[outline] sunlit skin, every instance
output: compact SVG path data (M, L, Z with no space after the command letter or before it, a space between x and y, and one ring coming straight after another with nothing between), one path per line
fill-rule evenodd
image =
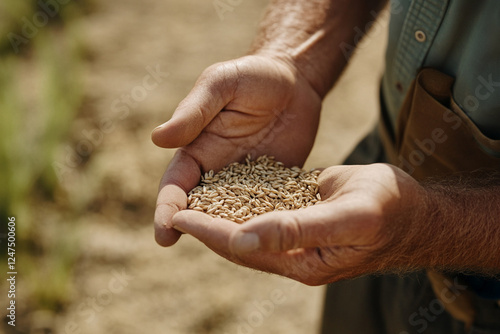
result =
M289 277L311 285L323 284L375 272L404 271L422 268L466 269L491 273L500 272L500 184L497 177L487 183L466 174L459 182L446 180L436 184L421 184L398 168L382 164L362 166L336 166L327 168L320 174L319 181L323 203L303 210L266 213L241 225L187 209L187 192L198 184L201 174L211 169L218 170L232 161L242 161L247 153L272 155L289 166L303 164L311 149L317 129L322 99L337 79L347 61L339 49L331 47L343 42L353 43L354 27L366 24L370 11L381 7L385 1L299 1L277 0L272 2L250 55L234 60L213 65L204 71L187 97L182 101L169 121L153 131L152 141L160 147L179 148L161 180L155 216L155 234L157 242L163 246L172 246L183 233L191 234L220 255L238 264Z
M264 154L273 155L278 160L288 165L302 165L312 147L317 129L321 104L321 99L304 78L295 74L285 62L268 57L258 56L248 56L240 59L212 66L204 72L191 92L180 104L171 120L152 133L154 143L162 147L182 147L176 154L163 178L158 203L168 203L168 205L160 205L156 213L156 239L162 245L167 246L173 244L180 235L171 229L171 218L176 211L186 208L187 199L185 193L198 184L201 173L212 169L218 170L231 162L240 161L251 151L255 157ZM182 191L175 190L173 185L178 186Z
M199 212L189 210L181 211L174 216L172 222L175 229L194 235L218 254L236 263L289 277L307 284L315 285L356 276L379 269L384 266L382 255L398 236L387 231L385 217L400 215L401 205L411 209L422 208L425 204L418 206L411 204L416 200L413 196L416 189L422 191L415 181L399 170L387 165L378 165L350 167L344 166L330 167L322 172L319 177L320 193L322 197L321 204L296 211L278 211L262 215L240 225L224 219L215 218ZM418 217L414 212L414 219Z

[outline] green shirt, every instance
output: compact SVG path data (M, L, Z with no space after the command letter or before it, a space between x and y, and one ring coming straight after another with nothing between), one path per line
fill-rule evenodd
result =
M467 0L391 0L391 17L388 47L386 55L386 71L382 83L382 91L386 107L394 126L398 111L403 101L410 84L421 67L432 67L456 78L452 94L455 101L486 136L495 139L500 139L500 1L496 0L471 1Z
M386 110L394 128L399 110L411 83L420 69L426 67L434 68L455 78L452 90L452 97L458 105L476 125L483 134L492 139L500 139L500 1L494 0L472 1L468 0L391 0L391 20L389 28L389 40L386 55L386 70L382 82L382 94ZM462 275L462 279L482 298L500 299L500 281L496 279Z

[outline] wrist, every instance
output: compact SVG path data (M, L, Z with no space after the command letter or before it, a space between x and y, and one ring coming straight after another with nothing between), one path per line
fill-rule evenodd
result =
M303 61L298 60L297 57L294 57L291 51L284 48L276 47L266 47L254 51L248 55L261 57L273 60L284 66L291 72L296 82L301 82L311 88L318 96L322 100L330 88L330 87L326 85L319 75L317 75L305 66Z
M340 46L345 44L354 47L360 39L356 27L367 26L368 22L374 19L373 12L378 13L387 1L385 0L369 1L359 0L349 2L325 0L314 1L310 2L306 1L274 0L269 7L256 38L251 48L251 55L266 52L278 53L283 58L288 60L307 81L322 99L333 86L335 82L340 75L348 61L348 55Z
M381 238L387 241L373 254L372 261L378 262L378 272L408 272L437 266L436 259L440 256L435 247L435 238L443 230L440 208L442 199L440 195L419 185L416 181L412 181L414 190L402 192L397 210L390 211L384 217L383 226L381 230Z

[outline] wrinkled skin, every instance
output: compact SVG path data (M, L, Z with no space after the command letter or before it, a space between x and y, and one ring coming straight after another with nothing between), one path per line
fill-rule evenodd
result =
M215 218L200 212L188 210L177 213L173 219L173 227L197 238L218 254L236 263L253 268L289 277L309 285L318 285L362 275L382 270L393 270L397 264L397 255L388 247L405 238L401 233L407 230L412 221L398 219L404 216L414 216L418 219L418 212L426 207L417 204L424 194L424 190L410 176L393 166L381 164L362 166L336 166L325 169L319 176L319 185L322 198L321 204L295 211L277 211L258 216L241 225L221 218ZM396 224L406 224L405 229L395 225Z
M271 57L253 55L214 65L204 71L187 97L181 102L170 120L153 131L152 140L157 146L169 148L180 147L167 169L161 181L155 217L155 234L157 242L164 246L173 245L178 239L181 233L171 228L172 218L175 213L186 208L187 198L185 193L198 184L201 174L212 169L217 170L234 161L241 161L248 153L255 157L265 154L272 155L289 166L303 164L312 147L318 126L321 103L320 97L304 78L286 61Z

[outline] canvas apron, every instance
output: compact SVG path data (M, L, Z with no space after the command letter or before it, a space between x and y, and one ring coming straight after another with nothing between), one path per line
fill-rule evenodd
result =
M332 284L328 287L323 318L322 333L393 333L397 334L420 333L500 333L500 309L498 301L481 299L450 274L445 275L435 270L410 274L405 277L392 276L364 277L354 280ZM452 99L453 78L433 69L422 69L412 83L399 114L395 133L390 128L387 115L382 114L379 131L379 135L384 147L385 159L420 181L428 177L444 177L454 173L493 169L500 170L500 140L493 140L484 136Z

